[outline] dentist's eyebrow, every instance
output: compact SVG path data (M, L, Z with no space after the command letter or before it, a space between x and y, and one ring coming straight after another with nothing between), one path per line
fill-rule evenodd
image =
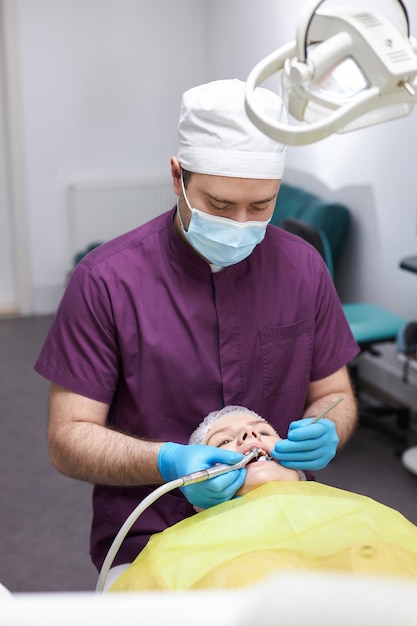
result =
M210 199L216 202L223 204L232 205L232 206L238 204L237 202L232 201L228 199L223 199L212 194L208 192L205 192L205 195ZM277 194L275 192L272 196L265 199L260 200L250 203L253 205L265 204L271 202L271 201L276 199Z
M263 204L268 203L274 200L276 200L277 194L277 192L270 197L264 200L254 201L256 202L250 203L255 205L259 204Z

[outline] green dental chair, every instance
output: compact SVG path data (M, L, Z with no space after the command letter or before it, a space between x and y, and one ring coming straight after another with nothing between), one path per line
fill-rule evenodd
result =
M282 183L272 221L276 225L305 239L319 251L326 263L333 279L340 256L347 238L350 222L350 213L346 206L339 203L325 201L299 187ZM405 325L407 320L386 308L372 303L364 302L351 302L342 304L348 323L363 355L366 350L378 356L378 343L395 342L401 328ZM359 416L361 424L382 430L393 436L405 446L410 418L409 408L374 405L365 405L356 364L359 357L348 365L359 403ZM396 415L396 424L394 428L381 418Z

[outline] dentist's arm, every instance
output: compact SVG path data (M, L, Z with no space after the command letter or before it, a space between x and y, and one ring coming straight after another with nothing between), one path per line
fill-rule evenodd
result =
M350 438L353 434L358 424L358 406L350 379L347 367L343 367L332 375L324 379L310 383L306 408L304 412L304 418L313 417L317 415L340 396L343 396L343 401L334 408L326 417L326 419L332 421L335 425L339 441L338 448L342 447Z
M49 400L48 445L52 463L59 472L70 477L93 483L120 486L127 486L151 484L160 484L162 480L158 468L157 459L162 443L146 441L130 436L112 429L106 425L109 406L105 404L77 394L52 383L50 389Z
M178 478L184 475L222 463L233 465L242 459L242 454L209 446L198 445L190 446L167 442L148 441L111 429L106 423L109 406L77 394L52 383L50 390L49 403L48 445L52 463L59 472L70 477L93 483L120 486L155 485ZM186 498L194 505L204 508L229 500L242 485L245 479L246 469L240 469L203 482L185 487L182 490Z

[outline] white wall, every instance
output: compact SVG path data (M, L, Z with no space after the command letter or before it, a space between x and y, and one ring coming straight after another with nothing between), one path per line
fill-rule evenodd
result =
M13 312L16 300L13 251L11 234L12 228L12 217L10 208L9 189L9 166L7 157L6 140L6 98L4 92L4 53L3 46L0 45L0 269L0 313ZM3 17L0 6L0 36L2 37L4 32Z
M18 0L20 77L23 99L25 166L27 174L27 198L34 313L53 312L62 290L69 264L66 219L65 191L70 180L168 173L169 158L176 150L176 127L181 93L191 86L207 80L235 76L244 80L255 63L275 49L295 37L296 18L304 0L153 0ZM384 304L410 318L417 317L417 277L397 268L401 257L416 253L417 213L417 172L412 150L417 130L417 111L410 118L347 135L329 138L311 146L289 148L286 181L300 183L314 191L346 202L354 215L351 239L338 282L343 298L367 299ZM407 2L413 31L417 36L417 10L415 3ZM378 10L391 6L389 0L377 0Z
M201 2L188 0L145 2L134 0L16 0L19 4L19 37L28 215L29 219L32 296L34 311L39 313L53 311L60 296L71 261L68 253L66 190L70 181L114 177L131 177L148 174L169 175L169 159L176 149L176 128L181 92L199 82L204 82L203 26Z

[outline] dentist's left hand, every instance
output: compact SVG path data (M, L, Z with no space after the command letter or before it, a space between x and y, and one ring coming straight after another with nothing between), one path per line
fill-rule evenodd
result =
M311 423L314 418L305 418L290 423L287 439L279 440L271 452L271 456L277 460L284 466L288 468L303 470L318 470L324 468L336 454L339 439L334 423L330 420L326 419L322 419L315 423Z
M184 445L168 442L160 448L158 459L158 468L163 479L168 482L193 472L208 468L220 463L233 465L243 459L243 454L206 445ZM242 469L228 472L217 477L180 488L188 501L195 506L206 509L231 499L244 483L246 475L246 469Z

